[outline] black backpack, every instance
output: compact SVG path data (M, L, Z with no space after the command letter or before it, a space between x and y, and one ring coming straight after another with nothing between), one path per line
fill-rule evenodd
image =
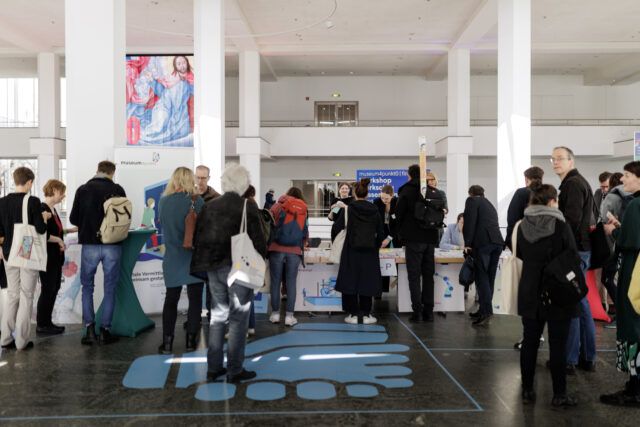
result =
M563 308L571 308L576 306L588 293L588 288L583 274L581 268L581 261L579 255L575 249L566 249L553 258L553 250L558 247L560 237L554 236L552 248L549 252L549 260L543 271L543 283L541 297L543 306L553 306Z
M442 196L438 190L434 188L427 187L427 197L424 197L420 192L414 208L414 217L419 225L423 228L428 229L438 229L444 227L444 212L445 202Z

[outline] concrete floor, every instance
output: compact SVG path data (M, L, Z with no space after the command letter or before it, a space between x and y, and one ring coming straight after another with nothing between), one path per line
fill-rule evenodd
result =
M80 345L80 328L72 325L63 336L35 337L35 348L26 352L5 352L0 357L0 424L33 425L254 425L267 426L358 425L389 426L402 425L575 426L637 425L640 414L637 410L606 407L598 402L600 392L619 390L626 378L615 370L615 331L597 326L598 359L596 373L579 372L568 380L570 389L580 400L576 409L556 410L551 408L551 378L544 365L549 353L544 345L538 360L537 384L538 403L524 407L520 401L519 353L511 348L522 332L518 317L495 316L489 327L474 329L464 314L449 314L445 319L437 315L434 323L409 324L406 315L379 314L379 326L371 328L351 328L344 324L342 315L309 317L298 313L299 327L292 329L270 324L265 315L257 315L257 334L247 352L247 364L253 366L259 374L255 381L230 390L224 383L206 384L204 351L184 355L184 334L178 329L173 357L159 358L156 351L161 339L161 326L134 338L122 338L117 344L91 348Z

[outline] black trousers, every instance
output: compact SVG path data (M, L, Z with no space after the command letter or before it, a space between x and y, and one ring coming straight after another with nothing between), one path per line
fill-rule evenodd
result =
M197 334L199 330L201 322L202 299L203 283L187 284L187 293L189 302L187 316L187 333L192 334ZM162 314L163 322L163 334L166 336L173 336L177 317L177 308L181 293L182 287L175 287L167 288Z
M360 317L368 316L371 312L372 306L372 297L355 294L342 294L342 302L344 311L353 316Z
M566 394L566 347L571 321L570 319L563 320L548 320L548 332L550 356L550 364L554 395L562 395ZM520 356L521 372L523 388L528 390L533 389L538 349L540 344L540 337L544 329L545 324L545 320L537 319L522 318L523 328L523 341Z
M405 254L412 308L413 312L432 312L434 305L434 281L435 265L434 254L435 244L411 242L405 242Z
M493 307L492 302L494 291L494 284L500 255L502 251L502 245L494 244L490 244L477 248L473 248L475 275L475 280L476 288L478 293L479 309L480 314L487 316L493 314Z
M603 265L602 272L601 281L606 289L609 296L615 305L616 300L617 286L615 280L615 276L617 272L618 262L618 257L613 257L609 260Z
M40 327L52 326L52 312L54 307L58 292L61 286L62 270L62 261L59 255L48 259L47 267L47 271L39 273L41 285L41 292L37 304L37 325Z

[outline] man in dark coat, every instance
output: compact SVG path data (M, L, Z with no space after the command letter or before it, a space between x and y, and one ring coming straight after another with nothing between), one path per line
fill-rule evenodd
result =
M590 236L590 229L597 217L597 211L594 203L592 190L585 178L581 175L575 167L575 156L571 149L564 147L558 147L553 150L551 160L554 171L561 179L559 199L559 207L572 231L576 241L576 245L582 261L582 270L585 275L590 263L591 251ZM588 301L586 297L580 302L581 312L580 317L572 320L567 346L567 364L570 371L575 365L589 371L595 370L596 347L595 338L595 326Z
M434 293L434 279L435 267L434 250L439 241L439 228L425 228L414 216L416 203L422 203L422 198L420 184L420 165L413 165L408 168L409 181L400 187L396 212L399 234L402 241L405 245L405 254L413 314L409 320L415 322L419 321L421 312L424 321L433 321ZM425 198L443 200L439 190L431 186L427 186Z
M533 166L524 171L525 183L525 187L519 188L514 194L508 208L507 219L506 245L511 249L512 233L516 223L524 217L524 211L529 204L529 200L532 186L536 186L542 183L544 172L540 167Z
M214 189L208 185L210 177L210 168L204 165L200 165L196 167L195 173L196 183L196 188L199 195L204 199L205 203L210 201L220 196L220 194Z
M495 279L499 258L504 246L504 242L499 227L497 211L491 203L484 196L484 189L478 185L474 185L469 188L469 196L465 202L464 218L465 222L463 230L465 245L465 251L472 254L474 258L475 282L479 300L479 308L477 312L470 314L474 326L486 325L493 314L492 303Z
M191 262L191 274L200 277L207 276L212 296L212 310L209 334L208 367L207 377L211 382L226 373L228 382L234 383L254 378L256 373L243 369L244 353L253 290L236 282L228 286L227 279L232 266L231 240L234 235L239 234L246 200L242 196L250 184L248 171L242 166L235 164L228 164L222 177L223 195L205 204L198 216L194 238L194 250ZM257 206L252 203L246 203L247 232L255 248L262 256L266 256L266 244L260 221L260 214ZM228 321L229 337L227 347L227 370L223 366L225 328Z

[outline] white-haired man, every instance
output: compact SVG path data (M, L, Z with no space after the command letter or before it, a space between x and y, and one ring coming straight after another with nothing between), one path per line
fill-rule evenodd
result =
M191 264L191 273L197 276L207 277L212 297L212 305L209 335L208 364L207 379L212 380L226 374L229 382L234 383L254 378L256 373L243 369L244 355L248 322L253 291L236 283L229 287L226 281L232 264L231 257L231 237L239 232L245 200L242 196L250 184L248 171L244 167L237 164L228 164L222 176L222 185L223 195L205 204L198 217L194 239L194 251ZM267 248L260 221L260 215L257 205L247 202L247 231L256 250L265 257ZM227 353L227 368L223 368L225 324L229 322L229 333Z

